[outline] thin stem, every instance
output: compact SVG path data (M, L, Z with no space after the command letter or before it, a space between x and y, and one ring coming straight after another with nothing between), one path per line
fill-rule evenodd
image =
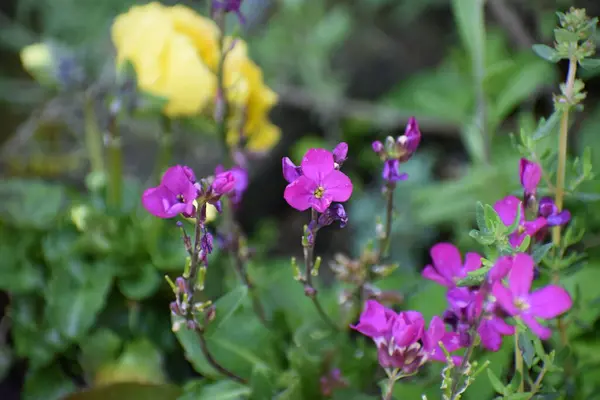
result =
M324 310L317 296L317 292L313 285L312 278L312 271L314 264L314 246L316 241L317 229L312 227L312 238L304 248L305 268L305 292L311 299L320 317L335 331L339 330L337 326L327 314ZM309 227L316 225L318 215L315 210L311 209L311 223Z
M560 126L558 152L558 163L555 202L559 212L563 210L564 193L568 137L569 117L570 107L565 107L561 119ZM577 60L572 57L569 61L569 65L565 91L566 101L570 104L573 93L577 67ZM561 227L558 225L553 228L552 236L554 244L557 248L560 244L561 238Z
M388 255L390 243L393 217L394 193L395 185L388 184L386 187L386 211L385 228L384 235L381 239L379 249L378 260L379 262Z
M398 372L396 369L394 372L388 375L388 381L385 393L383 396L383 400L392 400L393 398L393 392L394 386L396 382L398 379Z
M157 164L156 166L155 177L158 182L161 178L166 169L168 168L171 161L173 150L173 124L171 120L167 117L163 117L162 124L163 130L159 138L159 151Z
M240 383L245 384L247 383L247 381L224 367L217 362L208 348L207 342L202 329L198 328L197 331L200 342L201 349L206 359L211 366L220 373Z
M516 372L520 374L520 380L518 390L519 394L524 391L524 371L523 356L519 347L519 331L517 326L514 334L515 368Z
M96 114L94 108L94 101L91 93L86 93L85 96L84 108L85 136L85 143L91 167L91 172L95 174L103 174L105 170L103 154L103 142L102 135L97 123Z
M121 203L122 199L123 168L122 163L122 143L118 128L116 116L112 116L110 121L108 130L107 151L109 166L109 170L107 194L107 203L113 207L119 207Z
M544 364L544 365L532 387L530 391L531 395L528 399L529 399L533 398L536 393L540 390L543 379L547 371L547 367L545 363Z

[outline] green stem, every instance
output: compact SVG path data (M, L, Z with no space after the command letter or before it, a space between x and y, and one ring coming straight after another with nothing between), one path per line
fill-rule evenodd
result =
M559 212L563 210L564 195L566 164L568 140L569 115L573 92L577 68L577 60L572 56L569 61L569 65L565 90L565 96L568 104L563 111L560 125L558 149L558 162L556 188L555 202ZM561 240L561 227L558 225L553 228L552 236L554 245L558 248ZM559 279L555 273L555 280Z
M380 242L379 258L379 262L388 255L391 238L392 223L393 217L394 193L395 185L388 184L386 188L386 212L385 229L384 236Z
M543 379L547 371L547 366L544 362L544 365L532 387L530 391L530 395L529 399L533 398L538 392L540 390Z
M383 400L392 400L393 398L393 392L394 386L397 380L398 380L397 371L393 371L395 372L389 375L386 390L383 396Z
M161 180L162 176L167 168L169 167L171 161L173 150L173 137L172 120L167 117L163 117L162 123L163 131L159 138L159 150L158 159L155 172L155 178L158 183Z
M117 121L116 117L112 117L109 126L109 132L107 144L107 153L109 165L109 170L107 196L107 204L115 208L120 206L122 199L123 170L122 153L122 141L118 129Z
M524 371L523 356L519 347L519 329L517 326L515 329L514 338L515 364L515 368L516 372L520 374L520 380L518 390L519 393L522 393L524 390Z
M103 143L102 134L98 126L94 106L94 101L92 96L89 92L85 94L84 111L85 135L85 143L91 167L91 171L93 174L100 175L104 173L105 169L103 155Z

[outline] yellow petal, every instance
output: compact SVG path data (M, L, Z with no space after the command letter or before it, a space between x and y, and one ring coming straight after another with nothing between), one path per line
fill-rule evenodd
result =
M195 11L188 7L181 5L177 5L169 9L169 15L176 31L190 38L204 63L214 72L217 68L219 57L219 46L218 42L219 34L219 30L216 24L212 20L199 15Z
M258 152L263 152L269 150L276 145L280 138L281 134L280 129L275 125L266 120L264 120L262 124L254 131L248 134L247 148L251 151Z

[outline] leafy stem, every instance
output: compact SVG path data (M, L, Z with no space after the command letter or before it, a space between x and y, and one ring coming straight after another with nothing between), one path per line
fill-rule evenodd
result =
M103 155L103 145L102 136L97 121L94 106L94 98L92 93L86 91L84 102L85 137L85 144L91 166L91 173L98 175L102 175L105 170Z
M515 365L515 371L520 375L520 379L518 390L519 394L524 391L524 367L523 356L520 349L519 344L519 330L518 325L515 329L514 338Z

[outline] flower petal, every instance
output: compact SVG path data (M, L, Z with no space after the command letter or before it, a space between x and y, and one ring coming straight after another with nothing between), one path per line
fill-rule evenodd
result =
M284 197L290 206L300 211L304 211L311 207L314 197L314 193L317 187L315 182L305 176L301 176L296 180L286 186L284 193Z
M525 229L525 233L531 236L535 235L539 230L543 228L547 225L547 221L544 217L539 217L534 220L525 222L523 225Z
M534 260L530 255L523 253L519 253L514 256L513 265L508 278L510 289L514 296L525 296L529 294L534 273Z
M433 264L438 273L453 283L455 277L460 277L462 264L460 252L455 246L450 243L438 243L431 248L430 253L431 257L433 260Z
M439 346L438 344L446 334L446 328L444 323L442 319L438 316L434 316L431 320L427 331L424 336L424 345L425 351L430 352L434 352L435 348Z
M529 314L525 314L521 316L522 321L530 328L532 332L542 339L545 340L551 337L552 333L551 329L540 324L533 315Z
M323 178L324 177L334 170L334 159L332 153L325 149L316 148L308 150L301 163L302 172L304 175L320 184Z
M464 272L470 272L478 269L481 268L482 264L482 258L479 254L472 252L468 252L465 256L465 262L463 268Z
M326 212L329 207L332 203L332 199L330 197L326 196L320 197L322 198L317 198L313 196L310 200L310 206L315 210L321 213L322 213Z
M509 314L513 316L519 314L519 310L514 305L513 293L507 288L499 282L496 282L493 286L492 291L493 295L496 299L497 303Z
M565 312L571 308L572 304L572 299L568 292L564 289L555 285L550 285L534 291L530 294L529 299L530 308L528 311L535 316L547 319L553 318Z
M518 208L521 202L517 197L510 195L500 200L495 203L493 208L498 214L504 225L509 226L513 223L516 217ZM523 212L520 213L523 219Z
M496 331L491 323L492 321L484 319L481 323L477 331L480 337L482 345L487 349L495 352L499 350L501 346L502 342L502 337L499 332Z
M353 190L353 186L351 180L343 173L337 170L330 171L330 173L323 177L322 184L325 190L324 196L331 198L332 201L339 202L346 202L350 197Z
M351 327L366 336L373 338L384 335L389 327L387 313L388 313L388 309L375 300L370 300L365 303L365 308L360 317L359 323L355 325L351 325Z
M498 259L488 274L488 281L492 283L499 281L505 278L511 270L513 263L512 257L508 256L503 256Z
M171 218L176 216L185 208L185 204L178 202L174 194L168 190L165 186L160 185L156 187L147 189L142 196L142 203L145 209L150 213L160 218ZM176 208L172 207L179 204L184 207Z
M450 281L444 277L440 275L434 267L430 265L427 265L423 270L421 274L424 278L431 280L440 284L444 286L451 287L453 286L453 282Z
M492 319L489 320L494 329L498 332L504 335L512 335L516 332L514 326L512 326L506 323L502 318L497 316L493 316Z

